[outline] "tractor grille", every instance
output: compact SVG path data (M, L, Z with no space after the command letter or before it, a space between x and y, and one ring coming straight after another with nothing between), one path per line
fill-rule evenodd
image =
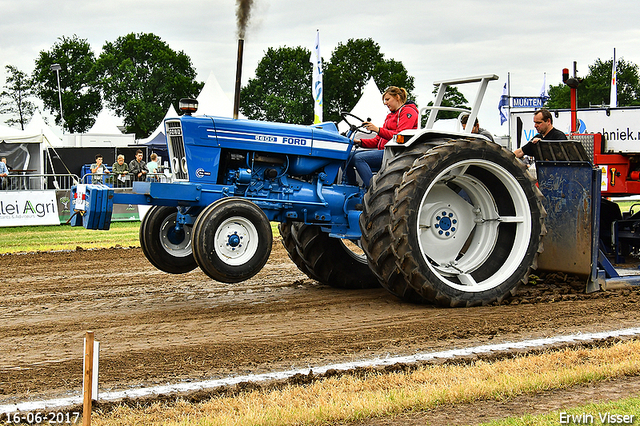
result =
M181 124L181 120L172 120L165 123L166 128L170 160L174 180L188 180L188 174L187 163Z

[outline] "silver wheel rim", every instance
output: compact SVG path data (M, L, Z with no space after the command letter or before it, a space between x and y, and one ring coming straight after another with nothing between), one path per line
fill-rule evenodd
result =
M459 162L443 170L433 181L423 196L418 213L418 240L422 256L429 267L444 283L458 290L468 292L477 292L489 290L500 285L512 275L520 265L527 253L531 236L532 220L529 204L524 191L514 176L501 166L485 160L474 159ZM490 257L497 243L501 224L515 223L514 241L500 265L485 278L478 281L471 275L481 268ZM472 166L489 172L505 186L515 210L515 214L500 216L493 191L476 177L468 173ZM447 185L455 184L465 192L468 197L463 197Z
M160 229L160 239L162 247L174 257L186 257L192 255L192 244L191 242L192 226L188 225L182 225L182 229L178 230L175 228L176 224L177 213L173 213L165 218L162 223ZM179 241L176 237L176 232L183 232L184 234L183 238Z
M259 237L257 229L252 222L243 217L236 216L227 219L217 228L215 235L215 251L218 258L226 264L232 266L237 266L245 264L254 256L258 249Z

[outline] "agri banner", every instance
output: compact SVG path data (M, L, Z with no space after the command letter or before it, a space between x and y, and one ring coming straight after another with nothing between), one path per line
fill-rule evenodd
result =
M58 213L58 208L55 190L42 190L38 191L4 191L0 192L0 227L17 226L42 225L60 225L60 220Z

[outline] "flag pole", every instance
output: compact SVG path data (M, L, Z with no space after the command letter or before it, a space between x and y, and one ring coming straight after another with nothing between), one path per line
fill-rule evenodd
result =
M609 107L618 107L617 98L617 76L616 53L616 49L614 48L612 67L611 87L610 94L610 102Z
M319 30L318 28L316 35L315 45L310 57L310 61L313 65L312 86L312 95L314 103L314 119L313 124L317 124L323 121L323 80L322 59L320 49Z
M507 107L508 115L507 113L508 125L508 129L509 131L508 136L509 146L512 147L511 130L511 124L510 105L510 101L511 97L510 90L510 72L508 72L507 81L507 88L508 102Z

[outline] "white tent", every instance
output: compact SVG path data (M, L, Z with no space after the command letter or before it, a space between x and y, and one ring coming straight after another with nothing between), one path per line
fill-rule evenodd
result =
M119 118L111 111L107 109L103 109L98 115L94 124L86 133L89 134L122 134L122 133L119 127L123 125L123 121Z
M0 125L0 142L11 143L41 143L43 138L41 133L39 132L28 131L6 126Z
M210 72L209 76L197 98L199 104L197 114L224 117L233 117L233 103L225 93L219 83L213 72Z
M378 126L382 126L386 117L390 111L388 109L384 104L382 100L382 93L375 82L373 78L370 78L363 89L362 95L350 113L364 120L370 119L370 121ZM343 121L338 124L338 126L341 133L348 129L348 125ZM353 124L357 124L353 118L350 122Z
M0 157L6 157L8 166L15 170L35 170L39 172L42 168L41 156L40 153L44 138L43 134L4 126L0 126Z
M58 146L61 145L61 138L58 133L60 128L50 126L46 123L40 111L41 110L37 110L24 130L29 133L39 134L43 135L45 140L44 142L54 146Z

